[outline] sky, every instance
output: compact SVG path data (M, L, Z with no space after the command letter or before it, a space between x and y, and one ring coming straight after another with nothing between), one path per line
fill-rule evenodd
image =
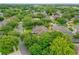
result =
M51 4L49 3L53 4L57 3L60 4L64 3L71 4L79 4L79 0L0 0L0 3L9 3L9 4L13 3L17 4L21 3L25 3L26 5L26 3L31 4Z

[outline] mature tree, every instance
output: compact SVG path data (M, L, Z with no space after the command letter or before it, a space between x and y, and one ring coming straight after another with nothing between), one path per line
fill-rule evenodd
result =
M11 35L6 36L8 35L3 35L2 37L1 35L0 44L0 50L1 54L8 54L14 51L13 47L15 47L16 51L18 49L19 39L19 38L15 36L9 36Z
M0 21L3 21L4 19L4 17L0 16Z
M52 42L50 47L51 51L50 53L56 55L70 55L75 54L74 48L73 50L71 47L72 46L73 48L73 44L67 42L67 39L63 37L57 37L57 38L52 41L54 42Z
M39 45L35 43L35 44L32 45L29 49L29 51L32 53L30 54L36 55L40 55L42 52L42 47Z

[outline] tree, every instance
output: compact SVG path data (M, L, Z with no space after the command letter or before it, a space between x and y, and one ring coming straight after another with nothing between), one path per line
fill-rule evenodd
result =
M73 22L74 24L78 24L79 23L79 19L74 19Z
M28 16L26 16L22 19L23 25L26 29L32 29L33 26L32 17L27 15Z
M40 55L42 53L42 49L41 46L35 43L36 44L34 44L30 47L29 48L30 53L31 51L31 54L36 55Z
M55 38L51 44L50 48L51 50L51 54L58 55L71 55L75 54L74 48L73 50L70 46L70 45L73 46L73 44L67 42L67 39L63 37L57 37L56 40Z
M79 39L79 33L75 33L77 34L73 35L74 38Z
M22 38L27 48L28 48L33 45L33 44L38 42L38 38L35 34L34 36L31 32L27 32L27 31L23 33Z
M9 35L7 36L8 35L3 35L2 37L1 35L0 44L0 52L3 54L8 54L14 51L13 49L13 45L17 51L18 48L19 40L19 38L18 37Z
M58 24L62 25L66 24L67 21L66 18L60 17L62 18L59 18L56 20Z
M47 33L43 33L39 36L38 45L39 43L41 47L42 46L43 49L48 47L49 45L50 47L50 44L53 39L54 38L50 38L53 37L49 34L51 33L45 32Z
M3 21L4 19L4 17L0 16L0 21Z
M46 47L46 48L42 50L42 55L50 55L50 51L51 53L50 48L51 47Z

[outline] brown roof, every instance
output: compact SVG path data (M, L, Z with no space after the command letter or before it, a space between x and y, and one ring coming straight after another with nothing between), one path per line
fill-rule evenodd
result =
M47 32L49 30L44 26L36 26L32 29L32 33L39 34L44 33L42 32Z

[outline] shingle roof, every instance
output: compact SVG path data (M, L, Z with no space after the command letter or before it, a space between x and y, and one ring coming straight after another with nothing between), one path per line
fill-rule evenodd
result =
M64 33L72 34L72 32L68 30L68 29L63 26L58 26L60 25L53 24L52 28L53 30L57 30Z
M42 32L47 32L49 30L44 26L36 26L32 29L32 33L39 34L44 33Z

